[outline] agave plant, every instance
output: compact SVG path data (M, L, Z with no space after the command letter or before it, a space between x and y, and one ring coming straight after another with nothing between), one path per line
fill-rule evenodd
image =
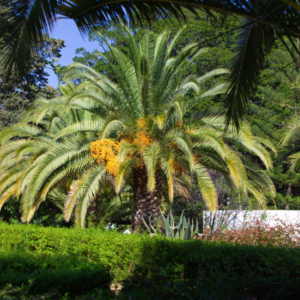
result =
M171 202L175 194L181 194L192 181L197 185L208 208L212 210L217 210L217 199L214 185L207 170L212 169L223 174L230 186L239 192L252 195L261 201L262 197L259 191L266 189L275 194L273 183L266 173L253 164L248 164L243 155L233 150L228 144L237 144L245 150L259 157L267 169L273 167L270 155L265 146L273 148L267 141L253 136L248 125L243 123L238 134L233 125L229 124L228 131L224 134L226 123L224 117L193 117L192 112L199 102L206 98L224 93L224 84L213 86L208 90L202 90L202 83L214 76L220 76L229 72L223 69L213 70L204 76L186 75L194 59L209 49L198 49L198 45L189 45L174 57L172 53L181 32L171 41L168 32L156 35L149 31L137 41L128 28L123 28L129 51L127 55L107 43L114 62L109 61L104 54L98 53L112 65L115 81L110 80L105 74L100 74L91 68L78 63L70 66L65 76L66 79L80 79L80 84L76 87L71 84L61 88L61 96L50 101L39 100L21 123L5 129L0 135L0 165L3 171L0 181L0 206L13 196L21 199L23 221L30 222L41 201L46 201L49 194L57 188L63 186L67 191L65 206L65 218L68 222L75 211L75 220L79 226L84 227L89 205L100 195L103 185L109 183L119 195L127 184L133 190L132 205L132 222L133 232L144 225L143 220L152 215L151 226L160 214L159 209L164 194Z
M160 211L164 226L164 230L167 238L175 239L179 238L183 240L189 240L195 237L196 236L200 236L199 229L198 221L196 218L195 225L193 220L193 218L191 222L190 219L186 219L184 215L184 211L182 211L181 215L177 224L176 223L173 216L171 209L170 211L166 218L162 212ZM157 234L157 230L152 224L151 219L151 215L149 218L149 222L147 222L143 219L144 224L147 229L147 230L152 236Z

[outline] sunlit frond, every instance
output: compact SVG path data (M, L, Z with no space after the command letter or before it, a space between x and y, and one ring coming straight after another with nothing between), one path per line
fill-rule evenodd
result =
M197 180L198 185L204 200L207 207L210 211L216 211L217 209L217 196L216 192L215 187L211 179L207 170L197 163L195 167L195 172Z
M155 173L157 169L157 164L159 159L160 151L160 147L158 143L157 142L153 142L150 146L151 147L145 147L141 150L141 154L147 170L148 177L148 181L147 186L148 190L152 192L154 190L155 186Z
M68 221L76 205L75 220L78 225L83 228L85 227L85 218L87 211L88 206L92 200L94 200L101 187L101 183L104 181L107 174L105 170L102 166L97 166L87 171L78 181L74 182L68 194L67 200L65 204L65 208L64 212L65 218Z

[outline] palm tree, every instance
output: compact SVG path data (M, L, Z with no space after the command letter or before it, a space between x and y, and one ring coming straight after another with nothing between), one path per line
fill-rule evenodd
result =
M237 127L247 104L249 93L255 85L259 72L266 56L270 51L275 42L275 34L286 45L282 37L287 35L294 49L299 53L299 51L291 38L300 36L300 7L297 0L268 0L264 1L256 0L233 0L224 2L220 0L144 1L137 0L127 1L120 0L116 2L87 0L83 1L47 0L3 1L11 8L4 26L1 30L1 37L6 45L1 55L1 59L8 69L8 75L15 66L21 72L25 69L32 50L42 38L43 34L52 29L59 15L74 20L80 32L84 33L96 26L104 26L110 19L117 22L130 20L135 23L145 17L149 22L152 17L168 17L171 12L178 18L185 17L182 8L186 8L195 13L198 8L211 13L213 11L228 14L234 14L245 18L245 24L240 28L241 32L236 56L232 63L226 103L227 113L227 126L233 118Z
M2 146L0 152L0 156L2 172L0 183L1 188L0 209L5 202L13 197L21 200L21 208L23 216L23 221L30 221L42 201L45 201L48 196L56 196L51 194L55 187L63 187L67 191L73 176L66 178L71 173L74 177L83 170L94 165L93 160L88 157L88 152L90 140L96 137L96 133L101 123L101 118L98 111L94 111L93 115L87 110L79 110L77 105L73 106L68 101L75 95L74 87L71 85L59 88L62 96L48 101L44 99L38 100L33 106L33 110L29 112L24 121L6 128L1 132L0 137ZM60 132L65 128L74 128L78 133L78 138L72 139L65 135L65 138L59 138ZM80 125L84 126L87 122L90 126L90 131L81 132ZM97 114L99 116L95 122L93 116Z
M180 35L180 31L170 43L169 34L165 32L157 36L148 31L137 43L129 28L124 28L129 51L128 56L107 43L114 58L112 68L116 82L88 67L77 63L70 66L66 74L67 79L80 79L81 83L76 88L71 84L61 88L61 96L50 101L41 99L37 101L22 122L7 128L0 133L0 164L3 172L0 182L0 205L12 197L20 197L23 216L23 221L30 222L39 204L58 188L66 190L65 219L69 221L74 210L76 222L79 226L84 227L89 204L100 196L104 185L111 184L119 195L119 200L128 198L128 186L133 192L132 224L134 230L143 225L142 218L147 219L151 214L153 223L157 217L163 196L171 201L176 194L182 194L192 182L197 184L209 209L213 210L217 209L217 199L214 185L208 173L209 168L222 173L230 185L240 192L253 195L261 202L260 190L268 189L275 194L274 186L265 172L246 162L244 157L230 148L229 144L236 144L250 153L259 157L267 169L273 167L269 153L263 145L273 148L267 141L253 136L247 123L242 123L239 134L230 123L227 132L224 136L226 124L224 117L200 117L194 114L196 105L207 97L212 97L224 92L224 84L215 86L208 90L201 89L204 82L213 76L221 76L229 71L222 69L216 69L200 77L186 74L194 59L209 49L198 50L197 45L190 45L183 49L176 57L172 57L172 52ZM111 204L116 207L115 201Z
M116 84L105 76L84 65L76 63L69 67L65 78L81 80L80 88L99 99L109 112L104 119L100 132L100 140L93 142L90 150L100 166L104 164L106 169L114 178L115 189L118 194L125 183L131 184L133 192L132 226L135 231L151 214L153 223L159 215L159 209L163 194L164 186L167 186L169 200L173 201L175 181L196 181L209 210L217 210L217 202L215 188L207 170L212 169L222 172L231 185L246 193L251 193L261 200L261 196L257 189L248 181L247 173L251 174L251 168L245 167L240 157L225 142L222 137L225 127L225 119L221 117L210 119L190 118L190 123L183 118L193 110L198 103L207 97L211 97L224 92L224 83L204 92L200 86L210 77L227 73L225 69L216 69L201 77L191 75L183 79L194 58L208 49L197 50L197 45L190 45L185 48L175 57L170 56L180 34L180 31L169 45L169 36L167 31L157 36L148 31L137 43L129 29L125 28L130 56L130 58L106 42L115 63L112 66ZM264 143L271 147L267 141L255 139L247 125L243 124L240 133L236 135L234 128L229 124L227 138L233 139L251 152L260 157L268 169L272 167L270 156L262 144ZM259 182L263 186L273 189L271 181L265 173L252 172L265 178ZM80 198L71 196L66 206L67 218L71 215L72 207ZM84 183L79 181L74 187L74 193L79 191ZM109 62L105 55L101 54L102 58ZM191 92L196 96L190 97Z
M286 147L285 151L280 160L281 162L287 159L290 163L291 165L290 166L291 170L299 170L300 166L300 146L299 142L300 132L300 119L298 115L296 115L290 119L285 132L279 144L279 146L284 147Z

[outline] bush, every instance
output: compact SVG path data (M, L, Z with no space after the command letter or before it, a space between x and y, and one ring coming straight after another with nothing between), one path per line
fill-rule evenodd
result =
M285 224L282 220L276 219L273 220L275 224L272 226L268 224L267 220L262 220L254 218L244 223L239 229L225 230L221 231L221 230L212 231L207 228L204 232L203 236L199 238L202 239L212 241L224 241L236 244L245 245L251 245L255 246L259 245L264 246L270 246L290 248L298 247L300 244L300 236L299 231L294 226L289 224Z
M119 299L245 299L249 298L268 299L296 299L300 288L300 248L264 247L260 246L236 245L230 243L193 240L189 241L172 240L157 236L153 238L146 235L124 235L114 232L102 232L94 230L61 229L51 228L40 228L29 225L0 225L0 250L20 251L39 256L41 260L45 260L51 267L45 267L40 263L30 269L32 273L37 267L41 273L56 269L55 261L58 256L69 257L68 270L73 263L72 259L78 259L83 265L93 263L98 266L110 269L113 282L122 282L124 287ZM19 266L18 260L12 256L1 260L1 267L4 272L23 272L30 263Z
M30 291L32 284L30 281L29 283L24 285L18 286L14 286L10 284L3 288L0 288L0 300L42 300L46 299L69 300L105 300L116 299L111 296L109 292L101 289L95 289L92 293L82 294L78 296L69 296L68 293L64 295L60 295L59 293L55 291L41 294L30 295Z
M6 286L11 285L14 287L26 286L26 293L30 295L36 295L49 293L58 297L67 294L74 296L84 293L87 293L96 288L101 288L108 291L111 280L108 270L99 264L89 262L85 259L78 259L73 256L60 256L56 255L48 256L43 254L9 251L0 250L0 288L4 289Z
M149 241L152 239L147 235L143 236L138 234L134 236L121 234L116 232L102 231L95 229L88 229L84 230L80 229L54 228L47 228L30 225L7 225L3 223L0 226L0 249L5 250L21 252L28 252L51 257L52 256L74 257L80 259L84 259L104 266L113 272L113 277L117 282L127 278L129 270L135 265L136 257L141 251L144 241Z

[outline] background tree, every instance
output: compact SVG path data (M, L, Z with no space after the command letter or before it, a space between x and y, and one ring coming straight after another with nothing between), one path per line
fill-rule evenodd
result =
M21 77L15 72L12 73L8 81L5 81L8 69L4 67L0 67L0 130L7 126L18 122L22 117L26 107L36 99L41 96L50 98L55 96L56 91L47 85L48 81L48 75L46 68L52 68L57 59L61 56L60 51L64 46L64 42L61 40L57 40L45 35L41 41L36 46L30 57L30 61L27 62L26 69ZM8 16L10 9L8 5L4 5L4 1L1 0L0 5L0 28L5 28L5 23L9 22ZM5 39L3 31L0 32L0 58L4 55L5 47L4 48Z
M285 159L284 152L291 151L296 145L291 141L284 150L279 143L291 125L291 119L295 120L294 116L298 116L298 98L299 62L297 52L293 51L293 56L298 59L294 61L290 54L278 39L276 44L267 59L261 74L258 80L257 88L252 94L250 98L251 103L247 111L246 117L249 122L254 133L269 140L278 147L279 152L279 156L274 158L275 169L270 174L276 186L278 192L276 198L272 200L269 195L266 195L269 202L269 208L292 209L299 209L300 205L300 196L299 175L297 170L291 170L290 165ZM286 45L290 45L290 41L285 41ZM294 41L297 45L297 40Z
M49 75L45 69L50 66L61 56L60 51L64 45L64 41L46 37L31 56L32 59L29 63L28 73L23 76L19 76L16 74L12 74L9 81L3 82L6 75L5 69L0 69L0 130L7 126L18 122L22 117L27 106L31 104L39 97L53 98L56 94L56 90L53 88L47 85Z

